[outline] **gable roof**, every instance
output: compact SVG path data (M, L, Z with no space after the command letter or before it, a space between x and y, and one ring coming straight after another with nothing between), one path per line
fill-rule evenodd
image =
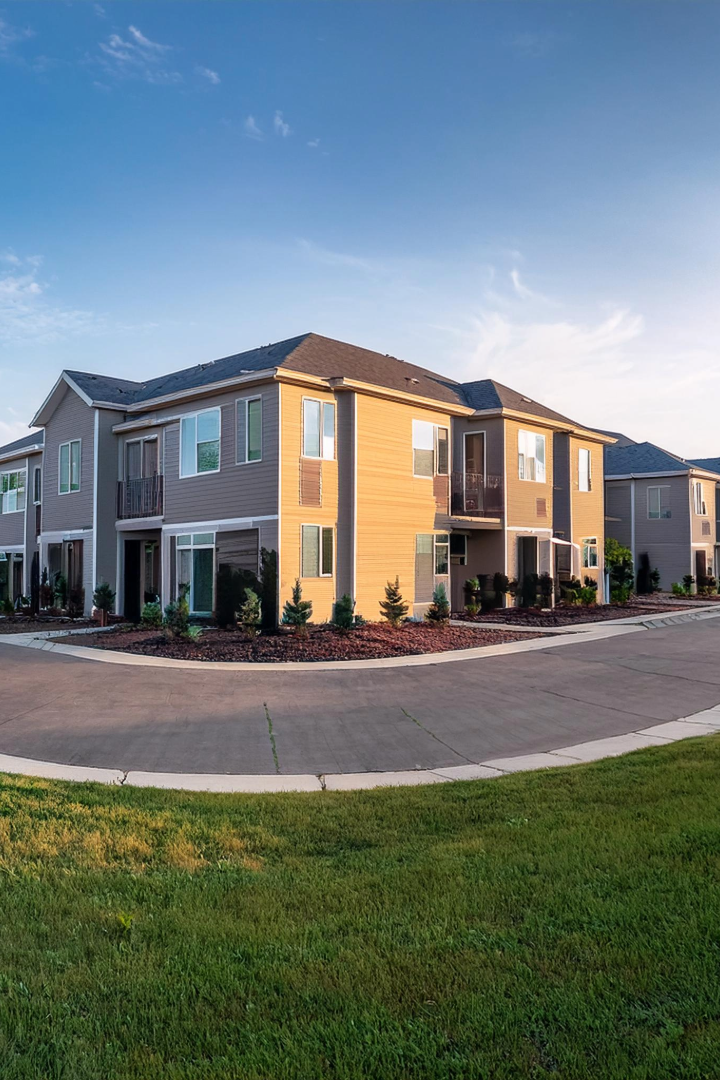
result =
M461 384L466 402L476 410L481 411L502 408L537 416L542 419L553 420L576 427L583 426L563 415L492 379L485 379Z
M636 440L631 439L631 438L623 433L619 432L602 429L596 429L602 434L606 435L615 439L617 446L622 447L637 445Z
M720 474L720 457L713 457L715 458L692 459L689 463L701 469Z
M18 455L22 457L22 453L32 447L42 447L44 444L44 429L39 430L10 443L0 446L0 458L7 458Z
M649 442L644 442L621 446L609 446L605 448L605 477L651 474L689 473L698 467L710 472L720 471L695 462L688 461ZM720 465L720 459L705 459L715 461Z

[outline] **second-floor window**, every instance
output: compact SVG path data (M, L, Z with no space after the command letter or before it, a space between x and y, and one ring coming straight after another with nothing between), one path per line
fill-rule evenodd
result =
M670 485L664 485L662 486L651 486L647 488L648 516L649 519L666 519L671 517L670 500Z
M335 455L335 403L306 398L303 401L303 417L302 450L303 456L313 458L333 459Z
M591 491L592 484L591 467L591 453L589 449L585 448L579 448L578 472L579 482L579 489L582 493Z
M236 460L238 464L249 463L262 460L262 397L257 397L238 399L236 403L236 441Z
M436 425L428 421L414 419L412 422L413 476L432 478L435 475L447 475L449 470L449 433L447 428Z
M518 436L518 474L520 479L544 483L546 479L546 469L545 436L537 433L519 429Z
M181 418L180 476L184 478L204 473L218 472L220 468L220 408L215 408Z
M0 513L5 514L12 513L25 509L26 501L26 470L19 470L0 474Z
M42 498L42 470L40 466L36 466L34 469L33 478L33 501L35 505L41 504Z
M596 537L587 538L582 541L582 564L584 569L592 569L598 567L598 542Z
M694 504L695 514L703 516L707 516L707 511L706 504L703 497L703 485L699 482L694 482L693 486L694 496Z
M59 494L65 494L80 491L81 481L81 440L74 440L69 442L61 444L59 448Z

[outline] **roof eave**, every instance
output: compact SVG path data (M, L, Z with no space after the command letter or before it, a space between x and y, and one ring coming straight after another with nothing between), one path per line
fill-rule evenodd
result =
M278 368L270 368L255 372L251 372L238 376L204 385L151 398L138 402L132 402L119 407L126 412L138 413L151 410L165 405L198 397L206 396L229 389L237 385L245 385L249 383L267 381L276 377L278 373ZM116 408L112 404L104 407Z
M43 450L43 444L36 444L5 453L0 453L0 462L4 462L14 460L20 460Z
M430 408L453 415L462 416L473 416L474 410L470 407L436 398L429 397L372 383L366 383L361 381L339 376L329 378L325 380L331 389L343 391L354 391L388 399L402 401L407 403Z

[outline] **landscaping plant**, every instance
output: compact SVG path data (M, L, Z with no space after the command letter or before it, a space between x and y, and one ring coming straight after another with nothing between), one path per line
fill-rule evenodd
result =
M82 588L74 588L69 590L67 600L67 614L72 621L83 617L85 606L85 590Z
M693 587L695 584L695 579L693 575L689 574L683 576L683 585L686 595L691 595L693 591Z
M551 607L554 593L554 578L547 572L543 572L539 577L538 582L541 604L542 608L547 608Z
M629 598L634 587L634 574L632 554L630 549L622 545L615 538L607 537L605 543L605 564L610 577L611 595L613 589L621 590L620 595L626 590Z
M409 609L409 604L405 603L400 591L399 578L397 575L394 583L388 581L385 588L385 600L380 602L381 615L395 628L399 627L406 617Z
M240 625L248 637L253 638L259 633L261 620L261 605L259 595L252 589L246 587L245 594L245 599L240 608L238 615L238 620Z
M495 606L499 608L504 606L506 596L511 590L512 584L507 576L501 572L496 572L493 576L493 590L495 598Z
M292 588L292 599L285 602L283 613L283 623L290 626L294 627L296 634L300 637L305 637L307 633L307 626L312 614L312 601L302 600L302 589L299 577Z
M436 626L444 626L448 625L450 617L450 605L447 596L444 583L439 583L435 588L432 601L425 615L425 620Z
M100 621L102 626L107 625L109 613L113 610L116 596L109 583L102 582L97 584L93 596L93 607L102 614Z
M140 620L142 626L149 629L160 628L163 624L163 615L161 605L158 598L156 600L146 602L142 608Z
M538 582L538 575L533 573L525 575L520 586L520 606L525 608L530 607L535 607L537 602Z
M62 574L58 574L55 580L54 591L54 597L57 608L66 609L68 598L68 585L66 577Z
M164 615L163 626L167 638L183 638L188 634L189 626L189 602L188 597L190 588L188 584L180 584L177 599L171 602L166 606Z
M13 617L15 614L15 608L12 599L9 597L5 597L0 603L0 609L6 617Z
M346 633L355 627L354 608L354 602L349 594L344 594L335 604L333 613L332 624L336 629L342 633Z
M659 570L656 566L650 573L651 592L654 593L660 591L661 575Z
M681 584L677 582L673 582L671 585L671 589L672 595L677 596L683 596L687 595L685 587Z

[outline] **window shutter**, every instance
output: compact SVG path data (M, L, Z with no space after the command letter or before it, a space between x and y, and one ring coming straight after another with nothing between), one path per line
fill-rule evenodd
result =
M321 460L302 458L300 462L300 501L301 505L318 507L322 505L322 469Z
M547 518L547 500L544 498L536 498L536 512L538 518Z
M237 400L236 407L236 462L239 464L246 462L246 399Z

